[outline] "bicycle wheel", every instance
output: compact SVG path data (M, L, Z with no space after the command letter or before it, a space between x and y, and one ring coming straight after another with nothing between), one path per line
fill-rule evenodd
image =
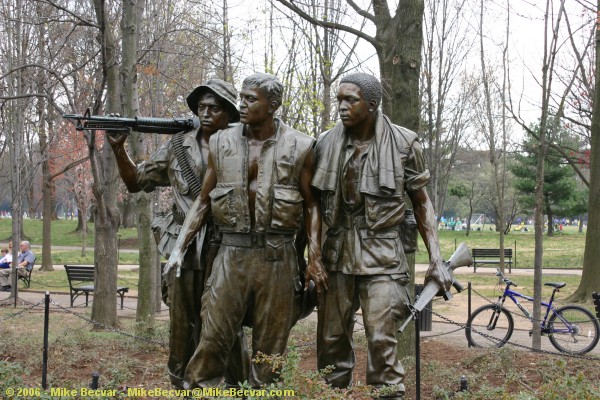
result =
M465 331L467 339L471 346L487 348L492 347L502 347L510 338L514 329L514 322L511 313L504 307L494 304L490 304L481 307L475 310L467 322Z
M558 309L549 319L548 328L549 339L553 346L559 351L571 354L584 354L592 350L597 344L599 339L600 327L598 322L590 311L580 306L572 305L568 305Z

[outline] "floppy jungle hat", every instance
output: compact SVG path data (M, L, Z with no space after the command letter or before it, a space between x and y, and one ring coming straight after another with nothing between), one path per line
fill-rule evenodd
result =
M198 115L198 103L203 94L207 92L211 92L217 96L220 99L225 102L229 109L233 114L230 122L239 122L240 117L236 99L237 99L237 91L231 83L216 78L214 79L210 79L201 85L197 87L190 93L186 99L189 109L196 115Z

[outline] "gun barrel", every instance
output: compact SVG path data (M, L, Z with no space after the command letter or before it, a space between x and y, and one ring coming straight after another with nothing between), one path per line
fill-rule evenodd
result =
M63 115L63 118L77 121L76 125L76 129L80 131L87 130L106 130L123 132L127 132L130 128L138 132L147 133L172 134L180 132L187 132L199 128L200 124L198 118L164 118L138 117L134 118L90 115L87 112L85 115L69 114Z

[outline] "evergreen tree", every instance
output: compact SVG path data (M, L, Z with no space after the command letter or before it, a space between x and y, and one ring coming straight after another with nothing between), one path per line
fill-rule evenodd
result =
M572 168L566 164L560 154L551 148L548 148L545 159L544 178L544 203L548 220L548 236L553 236L553 220L555 215L566 216L574 212L579 214L580 210L578 206L580 195L575 174ZM529 136L523 144L523 151L515 156L515 160L510 169L514 176L513 186L521 195L520 202L522 207L527 210L533 210L534 201L536 168L538 163L537 142L533 137ZM555 138L553 141L565 142L572 141L565 130L560 130L554 134ZM539 131L539 126L535 126L533 131Z

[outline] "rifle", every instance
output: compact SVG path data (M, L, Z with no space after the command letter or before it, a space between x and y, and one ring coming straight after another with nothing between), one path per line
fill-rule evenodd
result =
M444 261L443 264L445 266L452 277L452 285L459 293L464 290L464 286L454 279L452 272L455 269L459 267L472 265L473 261L468 247L465 243L461 243L455 252L448 261ZM412 315L412 317L407 318L397 332L402 332L411 320L416 319L418 315L440 290L440 287L438 283L432 280L425 287L413 305L408 306ZM446 301L452 298L452 294L450 291L446 291L443 296Z
M200 124L198 118L169 118L136 117L134 118L103 116L90 115L89 107L83 115L77 114L64 114L63 118L77 121L76 124L76 131L83 131L106 130L127 133L131 127L134 131L145 133L174 134L181 132L187 132L199 128Z

